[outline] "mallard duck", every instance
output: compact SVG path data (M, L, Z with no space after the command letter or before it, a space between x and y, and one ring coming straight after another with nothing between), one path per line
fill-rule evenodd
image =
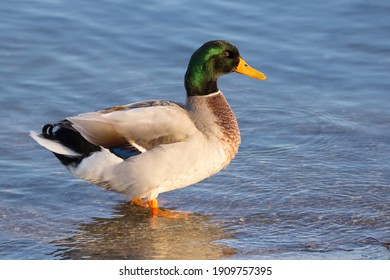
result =
M156 217L163 212L158 206L157 197L161 193L185 187L196 183L218 172L229 164L236 154L240 143L240 132L236 118L223 94L218 88L217 81L220 76L234 72L240 73L256 79L265 80L266 75L250 67L241 57L237 48L226 41L217 40L208 42L195 51L190 60L185 74L186 104L181 104L169 101L148 101L113 107L99 111L85 113L43 126L41 135L30 131L31 138L49 150L76 176L113 191L125 194L130 201L137 202L144 201L146 206L150 206L151 216Z

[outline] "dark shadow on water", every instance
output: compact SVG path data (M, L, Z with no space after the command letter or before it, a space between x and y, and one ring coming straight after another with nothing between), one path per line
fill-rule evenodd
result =
M219 259L228 258L235 254L234 250L218 241L228 238L232 238L207 216L195 214L190 214L188 221L175 219L157 218L149 218L147 209L123 203L115 208L114 216L110 218L95 218L91 223L79 225L79 233L72 237L52 242L59 248L50 254L57 259L148 259Z

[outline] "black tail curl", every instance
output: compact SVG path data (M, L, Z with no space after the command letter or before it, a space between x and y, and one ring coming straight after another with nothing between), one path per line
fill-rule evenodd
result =
M68 120L64 120L58 122L54 124L47 124L42 127L42 135L47 139L57 141L63 145L81 155L79 156L70 156L54 153L53 154L66 166L70 165L77 166L84 158L90 156L93 152L101 151L101 147L100 147L89 142L77 131L72 127L72 123Z
M43 126L42 131L42 135L47 139L54 140L56 139L53 133L54 125L50 124L47 124Z

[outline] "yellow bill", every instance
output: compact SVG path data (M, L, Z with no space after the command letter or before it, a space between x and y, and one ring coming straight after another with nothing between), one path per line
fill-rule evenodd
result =
M239 64L236 69L235 72L251 77L255 79L264 80L268 79L267 78L264 74L259 71L258 71L250 66L240 57Z

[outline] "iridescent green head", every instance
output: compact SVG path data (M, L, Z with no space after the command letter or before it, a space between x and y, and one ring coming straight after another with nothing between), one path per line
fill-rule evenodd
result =
M185 85L188 96L205 95L218 91L217 80L221 75L227 74L233 72L237 72L251 77L257 79L265 80L266 76L262 73L250 67L240 56L238 49L233 45L225 41L219 40L214 41L210 41L201 46L198 50L195 51L190 60L185 77Z

